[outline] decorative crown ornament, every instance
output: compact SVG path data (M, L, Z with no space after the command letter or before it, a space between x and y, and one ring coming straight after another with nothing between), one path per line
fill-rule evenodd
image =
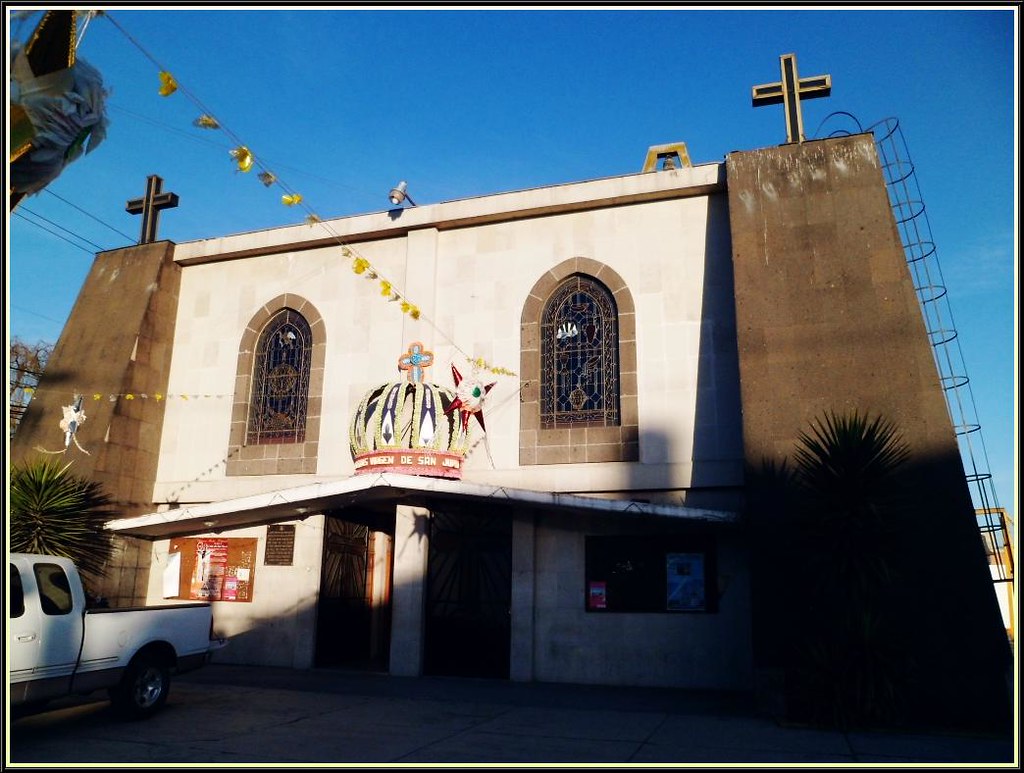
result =
M434 355L419 342L413 342L398 360L398 368L405 373L405 378L375 386L366 393L356 409L350 429L350 447L356 474L390 472L457 479L461 478L464 460L470 445L469 414L476 414L483 428L481 411L487 388L480 387L475 397L453 367L457 386L463 387L460 392L427 382L425 370L433 365Z

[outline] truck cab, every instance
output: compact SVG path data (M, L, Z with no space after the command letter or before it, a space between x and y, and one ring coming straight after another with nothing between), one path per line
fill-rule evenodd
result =
M89 609L81 578L73 561L63 557L17 553L9 555L9 613L8 636L10 705L22 711L61 696L107 690L116 709L127 717L142 718L152 715L164 705L169 692L171 675L203 666L224 641L213 637L212 606L207 602L170 604L146 607Z
M85 595L80 583L72 583L62 562L37 561L31 564L29 572L10 563L10 593L9 648L11 701L16 702L33 702L46 700L69 693L84 638L84 624Z

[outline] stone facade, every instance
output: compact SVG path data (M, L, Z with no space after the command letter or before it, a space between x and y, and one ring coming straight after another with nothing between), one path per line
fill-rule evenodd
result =
M50 364L55 373L98 392L160 391L193 399L101 403L80 436L96 453L83 464L129 505L111 528L123 535L145 535L147 601L162 604L172 536L256 538L255 595L250 603L214 602L218 627L236 642L219 658L308 668L318 662L318 607L322 606L331 518L369 526L374 549L372 605L389 609L390 623L372 634L386 639L391 674L422 674L430 646L427 636L431 522L448 506L511 519L508 677L517 679L751 690L785 640L772 627L771 580L760 573L766 560L743 527L701 519L701 508L736 517L744 509L751 466L790 454L798 432L825 409L883 412L909 433L922 509L934 514L926 541L910 551L923 634L933 644L946 640L936 626L955 613L963 634L947 655L936 645L922 649L935 675L962 668L964 658L993 667L964 671L951 695L971 708L992 695L994 677L1005 675L1006 642L989 635L1002 629L951 428L870 136L864 135L730 154L725 163L643 173L338 219L325 230L302 225L173 245L163 243L100 255ZM429 379L448 385L451 364L468 376L478 360L500 369L475 374L494 385L485 402L486 434L477 434L463 469L463 482L519 490L518 499L479 499L470 489L335 492L321 497L316 490L354 477L347 433L353 409L371 386L395 377L397 358L415 341L435 355ZM617 302L620 422L614 426L545 429L538 418L539 314L556 283L579 272L601 282ZM596 614L585 607L588 539L621 537L711 544L713 610L698 614L634 612ZM298 309L314 329L314 352L305 440L299 445L246 446L244 440L255 343L263 323L280 307ZM15 459L39 442L66 396L39 391L18 434ZM266 523L296 526L295 559L289 567L265 565ZM422 311L416 320L353 269L352 254L362 256ZM130 301L114 319L100 311L112 288ZM562 507L557 496L586 496L588 508ZM627 503L629 512L601 513L602 499ZM127 262L113 282L113 261ZM665 519L644 512L667 507Z

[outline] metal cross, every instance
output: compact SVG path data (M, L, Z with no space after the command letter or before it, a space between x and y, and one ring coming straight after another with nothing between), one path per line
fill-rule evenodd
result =
M178 207L179 197L173 193L161 193L162 179L155 175L150 175L147 179L147 185L144 197L127 201L126 211L132 214L142 214L142 220L139 244L149 243L157 240L157 233L160 210Z
M831 88L831 75L816 76L802 79L798 77L796 58L796 54L785 54L780 57L781 81L752 87L752 103L754 107L773 104L784 104L787 136L787 143L804 142L801 106L801 99L810 99L829 96Z
M424 350L422 343L416 342L410 345L407 353L399 357L398 366L401 370L408 372L409 378L412 383L419 383L423 381L423 369L432 365L434 357L432 352Z

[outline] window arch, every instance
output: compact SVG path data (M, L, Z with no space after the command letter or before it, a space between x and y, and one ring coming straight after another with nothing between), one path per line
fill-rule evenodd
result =
M579 256L562 262L543 276L532 289L524 305L521 321L521 372L524 384L521 394L520 429L520 465L638 460L639 454L638 434L635 311L631 294L622 278L605 264Z
M614 299L606 287L588 275L574 274L560 283L545 305L540 328L541 354L540 415L542 429L570 426L617 426L619 422L618 341L618 320Z
M227 475L310 474L316 472L323 389L326 342L325 324L314 306L296 294L283 294L263 305L247 325L240 341L226 470Z
M305 438L306 418L312 350L312 335L308 324L302 315L292 309L285 308L275 314L263 329L256 349L251 391L246 441L246 445L302 442Z

